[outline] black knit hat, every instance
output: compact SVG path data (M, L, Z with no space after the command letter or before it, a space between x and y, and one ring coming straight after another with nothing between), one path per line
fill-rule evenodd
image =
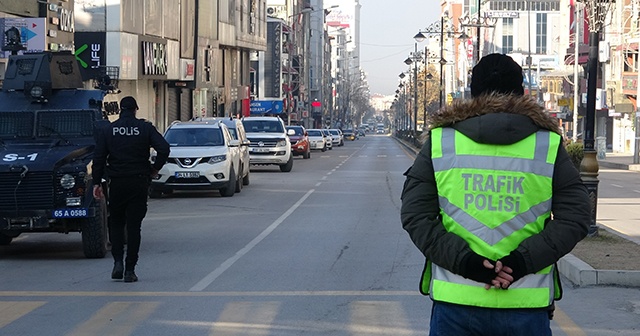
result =
M483 94L487 94L493 92L504 94L524 95L522 68L509 56L502 54L495 53L484 56L476 65L473 69L470 87L472 97L476 97Z

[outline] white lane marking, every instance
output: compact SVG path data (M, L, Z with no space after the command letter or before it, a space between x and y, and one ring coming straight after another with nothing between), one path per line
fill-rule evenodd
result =
M639 193L640 193L640 190L633 190L634 192Z
M388 156L386 155L377 155L377 157L381 158L385 158Z
M202 291L212 283L238 260L249 252L259 243L271 233L307 199L316 189L310 189L304 196L270 225L261 233L233 256L228 259L206 276L190 289L191 292L198 291Z
M316 186L317 187L321 185L323 183L320 182L316 183L315 187Z
M324 176L320 179L322 180L326 180L327 178L327 176Z
M624 188L623 187L622 185L612 184L611 183L612 186L620 188Z

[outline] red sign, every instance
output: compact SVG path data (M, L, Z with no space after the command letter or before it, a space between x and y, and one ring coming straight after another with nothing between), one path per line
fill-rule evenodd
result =
M317 101L313 101L311 104L312 107L321 107L322 103L321 105L321 102Z

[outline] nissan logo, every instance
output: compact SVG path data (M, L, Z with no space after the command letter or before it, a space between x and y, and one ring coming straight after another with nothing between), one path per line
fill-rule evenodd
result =
M260 147L264 147L264 142L260 141L259 143L258 141L258 146Z
M185 158L187 159L184 159L185 164L190 165L192 162L190 158Z

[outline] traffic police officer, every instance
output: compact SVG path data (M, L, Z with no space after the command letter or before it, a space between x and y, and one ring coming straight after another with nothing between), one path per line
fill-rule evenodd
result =
M135 98L128 96L121 99L120 104L120 117L108 126L98 130L96 138L96 148L93 160L92 173L94 184L93 195L98 199L105 197L100 182L104 177L108 177L109 192L108 199L110 214L110 235L112 246L112 255L114 259L114 267L111 275L112 279L124 279L124 282L134 282L138 280L135 271L140 244L141 223L147 212L147 197L151 177L155 177L167 160L170 150L169 144L151 123L135 117L138 106ZM123 263L124 253L124 240L125 226L127 230L127 244L126 267ZM157 155L153 164L149 161L150 147L156 151Z

